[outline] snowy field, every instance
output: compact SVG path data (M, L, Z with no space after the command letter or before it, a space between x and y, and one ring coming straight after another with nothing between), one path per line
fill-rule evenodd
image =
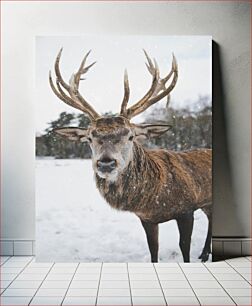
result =
M138 218L133 213L115 211L104 201L96 188L90 160L68 160L38 159L36 165L36 261L42 261L71 262L75 261L90 262L150 262L150 257L144 231ZM183 262L178 243L179 235L176 222L173 220L159 225L160 233L160 243L159 262ZM207 232L207 219L203 212L199 210L195 212L195 219L191 249L191 262L197 261L202 250Z

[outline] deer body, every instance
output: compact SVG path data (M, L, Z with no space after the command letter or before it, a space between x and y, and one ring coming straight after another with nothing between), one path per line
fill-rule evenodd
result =
M68 85L63 79L60 72L59 65L62 49L56 59L55 66L56 82L55 86L50 73L49 79L51 87L56 96L69 105L82 111L92 120L88 129L71 127L55 129L54 132L73 141L89 142L92 153L92 162L95 175L96 184L100 192L110 206L116 209L135 213L139 218L145 231L150 252L152 262L158 262L158 224L174 219L177 221L180 237L179 245L185 262L190 262L190 247L193 224L193 214L195 210L202 209L206 214L209 221L207 238L200 258L204 261L208 260L211 249L211 201L212 196L211 183L211 150L203 149L184 152L176 152L162 149L156 150L148 150L143 147L140 140L143 138L156 137L168 131L172 126L166 123L148 124L134 124L130 122L131 118L139 114L158 101L168 96L176 84L178 76L177 62L174 56L170 73L165 78L160 78L158 66L156 60L152 61L146 53L148 71L152 76L152 84L147 93L135 104L127 109L129 97L129 86L127 72L124 77L124 97L122 102L120 114L115 116L100 116L79 93L79 85L82 75L86 73L94 63L85 68L85 64L88 54L84 58L77 73L73 74ZM172 81L168 87L165 86L172 76Z

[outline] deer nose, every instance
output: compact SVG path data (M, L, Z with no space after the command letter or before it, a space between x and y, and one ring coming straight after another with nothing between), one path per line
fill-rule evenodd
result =
M97 161L97 167L99 171L104 172L112 172L116 167L116 160L114 159L108 158L104 158Z

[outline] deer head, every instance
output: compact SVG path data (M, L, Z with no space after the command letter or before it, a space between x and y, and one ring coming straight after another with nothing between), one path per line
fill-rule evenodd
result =
M154 58L153 62L144 50L147 61L146 66L152 77L151 87L143 97L131 107L127 108L130 92L127 71L125 71L124 78L124 95L119 115L111 116L100 116L79 92L79 85L83 75L95 64L95 62L85 67L86 61L90 51L85 56L77 72L73 74L68 84L63 80L59 66L62 50L61 49L56 59L55 63L56 87L52 79L51 72L49 74L49 80L51 88L57 97L67 104L83 112L89 117L91 121L90 125L87 129L74 127L58 128L53 131L58 134L74 141L85 142L89 142L92 152L93 168L96 174L113 182L129 163L132 158L134 142L142 138L159 136L169 130L171 126L167 124L134 124L130 122L133 117L143 112L152 105L167 96L167 98L176 84L178 76L177 62L173 54L172 68L170 72L165 78L160 78L159 68ZM172 76L172 80L168 88L166 85Z

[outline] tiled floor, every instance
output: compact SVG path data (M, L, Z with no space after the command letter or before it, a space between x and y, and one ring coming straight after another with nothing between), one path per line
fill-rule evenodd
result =
M1 296L0 305L126 305L226 305L251 305L251 257L244 257L213 263L193 263L189 264L163 263L154 264L148 263L72 263L36 263L34 257L1 257Z

